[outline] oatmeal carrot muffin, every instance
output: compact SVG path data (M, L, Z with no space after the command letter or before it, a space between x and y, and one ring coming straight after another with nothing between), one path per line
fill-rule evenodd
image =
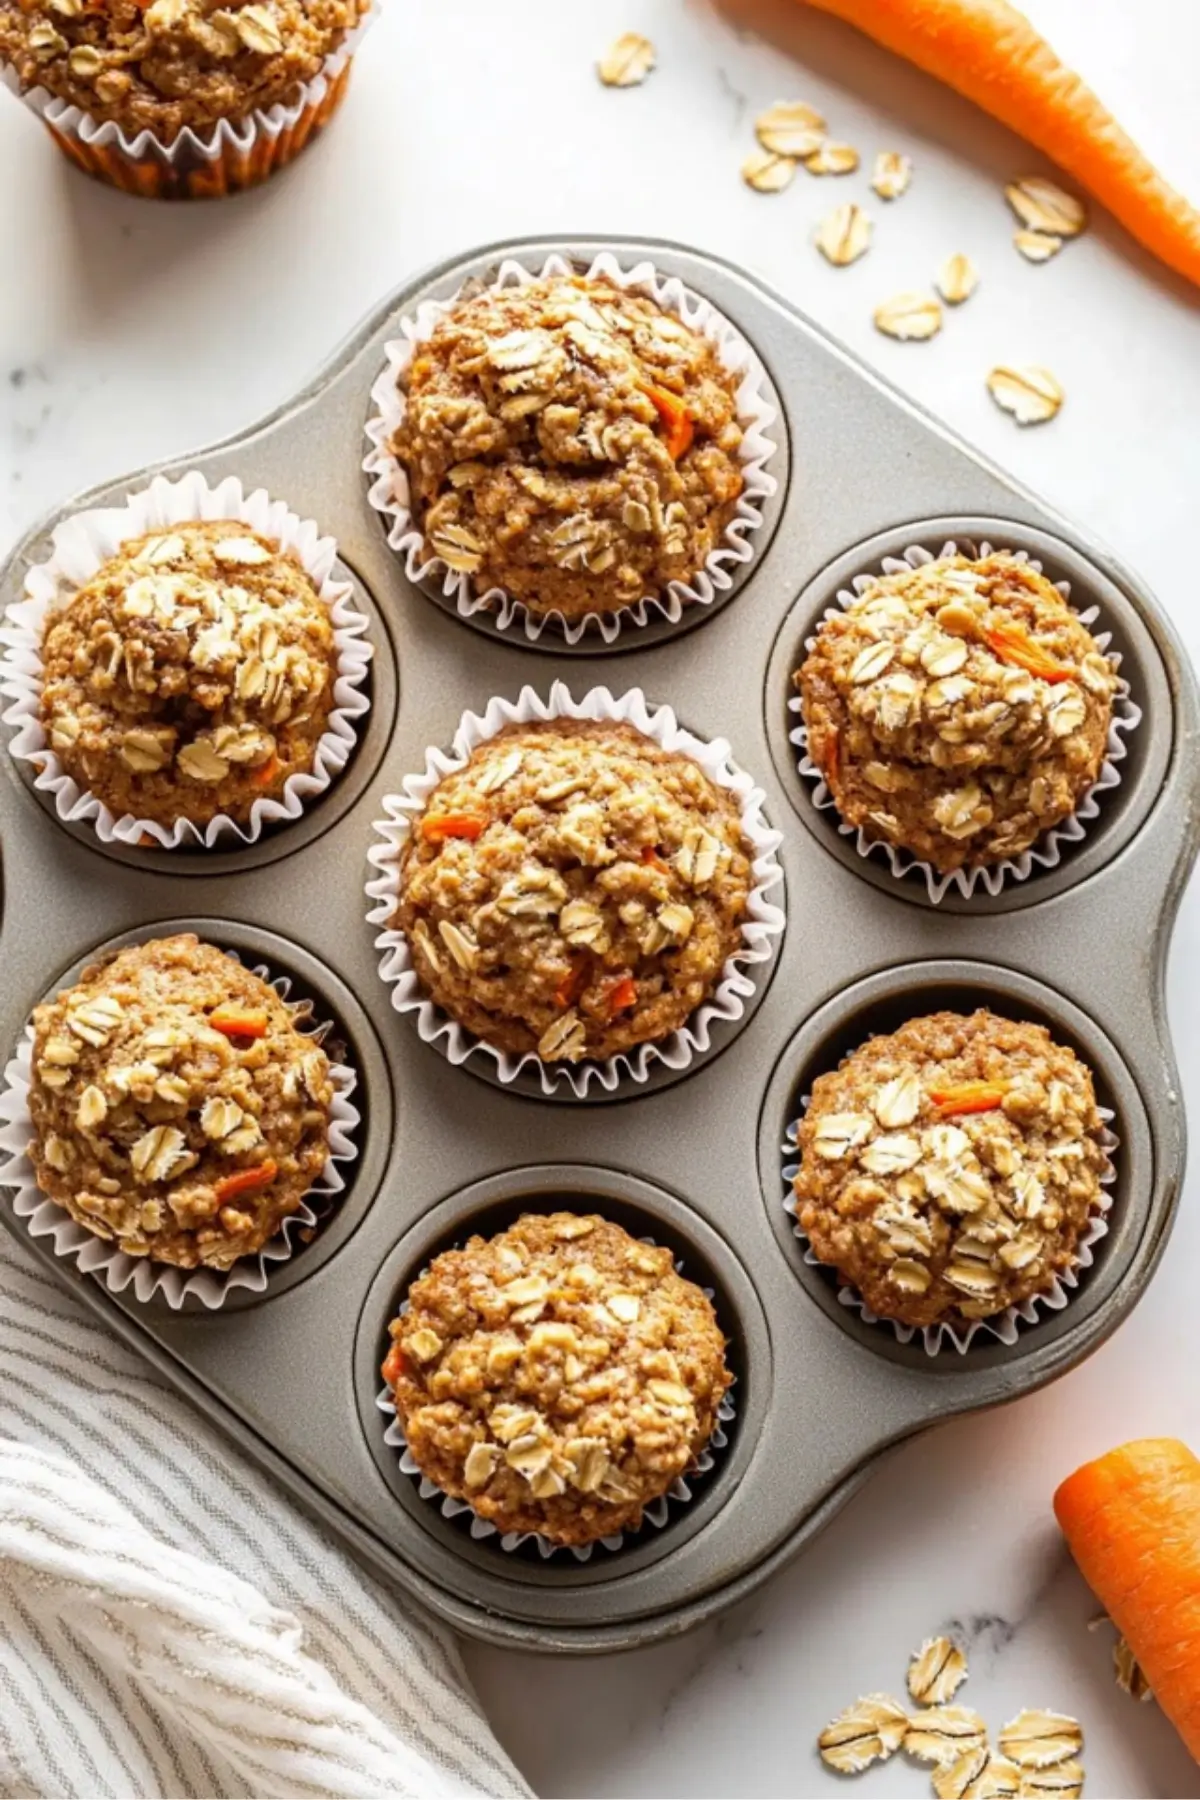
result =
M269 985L230 956L188 933L127 948L85 969L78 982L35 1010L29 1106L35 1134L29 1152L41 1191L86 1229L130 1255L191 1268L228 1269L237 1259L258 1252L297 1208L325 1165L332 1091L327 1055L297 1028L291 1012Z
M1013 857L1071 814L1095 781L1103 762L1117 679L1112 665L1081 620L1046 577L1011 555L992 555L980 560L955 555L875 580L850 606L824 620L798 676L812 762L822 771L842 819L871 836L906 850L943 873Z
M509 1230L440 1255L409 1289L407 1307L390 1326L392 1345L383 1368L411 1454L428 1480L504 1532L537 1532L558 1545L582 1545L641 1525L643 1510L693 1467L716 1427L718 1406L731 1380L714 1308L701 1289L677 1273L669 1250L640 1243L601 1216L525 1215Z
M1100 1204L1101 1178L1108 1166L1091 1073L1070 1048L1055 1043L1045 1028L979 1011L967 1016L944 1012L912 1020L894 1034L873 1038L816 1081L799 1133L800 1168L795 1181L797 1219L819 1260L834 1267L875 1314L916 1327L988 1319L1045 1291L1076 1262L1079 1238Z
M555 610L569 620L614 611L694 577L721 541L743 487L736 403L738 377L723 367L709 341L650 299L597 279L549 276L517 289L485 292L458 304L420 347L404 380L407 411L390 445L409 476L414 517L432 552L470 580L475 593L501 588L537 615Z
M47 618L41 649L44 673L40 712L47 740L65 772L113 812L169 825L182 817L201 828L220 813L245 823L257 799L278 798L291 774L310 771L333 705L338 656L329 609L295 555L235 521L186 524L127 542Z
M507 1052L535 1053L545 1061L603 1059L676 1030L712 993L738 944L753 877L735 798L684 754L669 752L628 724L555 719L547 724L512 725L476 750L467 765L437 784L403 848L396 924L407 936L415 972L433 1000L474 1035Z

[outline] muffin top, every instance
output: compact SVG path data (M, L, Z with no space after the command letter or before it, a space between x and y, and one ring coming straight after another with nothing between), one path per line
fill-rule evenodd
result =
M833 1266L877 1315L917 1326L985 1319L1045 1291L1075 1262L1079 1236L1100 1202L1100 1178L1108 1167L1091 1073L1070 1048L1055 1043L1044 1027L978 1011L969 1016L943 1012L912 1020L894 1034L873 1038L816 1081L799 1132L800 1167L795 1182L797 1219L819 1260Z
M652 300L601 280L552 276L509 291L487 291L457 304L419 348L404 379L407 413L390 446L408 472L414 515L432 550L481 593L498 586L537 614L556 610L568 619L614 611L696 575L721 540L742 489L736 400L739 378L722 366L710 342Z
M230 956L188 933L132 946L85 969L78 982L35 1010L30 1108L35 1134L30 1153L40 1190L91 1232L132 1255L185 1266L223 1269L266 1244L319 1176L326 1160L332 1089L328 1059L269 985Z
M204 134L222 119L237 123L254 111L294 102L300 85L313 79L365 10L364 0L254 0L215 5L209 0L55 0L0 0L0 60L13 66L24 88L43 87L58 99L74 104L98 122L114 122L130 137L147 128L161 143L170 144L185 127Z
M509 1230L440 1255L409 1289L407 1309L390 1326L393 1344L383 1367L413 1457L430 1481L503 1531L538 1532L559 1545L580 1545L640 1525L642 1510L691 1468L714 1431L719 1403L732 1378L725 1364L725 1342L711 1302L700 1288L677 1273L669 1250L644 1244L601 1216L525 1215Z
M725 963L737 948L753 876L736 800L686 755L669 751L627 724L562 720L509 727L476 750L465 767L437 784L403 848L397 923L408 938L413 966L433 999L475 1035L511 1053L534 1052L546 1061L604 1058L675 1031L717 986Z
M49 615L43 632L41 718L50 744L65 771L115 812L168 824L182 816L199 825L222 813L244 822L257 799L277 797L291 774L310 770L333 703L337 653L329 609L295 555L235 521L187 524L130 541Z
M823 620L796 681L802 695L811 759L822 771L842 817L871 836L907 849L942 872L1014 856L1071 813L1098 775L1103 759L1118 676L1087 628L1046 577L1013 555L992 555L985 558L947 557L874 580L851 605Z

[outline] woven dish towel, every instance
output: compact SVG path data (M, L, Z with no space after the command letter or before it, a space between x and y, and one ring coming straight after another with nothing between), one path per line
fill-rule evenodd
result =
M0 1232L0 1796L82 1797L274 1796L515 1797L530 1793L477 1709L451 1636L403 1608L82 1307Z

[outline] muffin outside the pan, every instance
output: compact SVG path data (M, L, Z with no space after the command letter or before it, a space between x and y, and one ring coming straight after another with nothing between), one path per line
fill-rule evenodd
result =
M1109 1169L1091 1073L1070 1048L1055 1043L1044 1027L978 1011L968 1016L944 1012L912 1020L894 1034L873 1038L816 1081L798 1132L800 1167L795 1179L796 1218L819 1261L832 1266L877 1316L916 1327L989 1319L1046 1291L1076 1262L1077 1245L1101 1200L1101 1178Z
M78 982L35 1010L29 1109L35 1132L29 1152L40 1190L93 1235L116 1242L125 1253L185 1267L223 1269L261 1249L299 1205L325 1165L332 1091L327 1055L297 1028L292 1011L267 983L227 954L188 933L131 946L85 969Z
M599 279L551 275L514 289L489 290L458 302L421 345L404 379L407 410L390 446L409 477L414 518L430 553L469 579L476 594L499 588L538 615L556 611L569 621L614 612L695 576L721 542L745 483L737 454L742 441L735 400L740 377L723 366L711 341L650 299Z
M477 1037L507 1052L537 1054L546 1062L609 1058L638 1044L666 1039L713 993L736 946L754 877L735 798L683 753L668 751L628 724L564 719L510 726L477 748L464 768L445 777L432 791L403 848L396 925L406 934L416 975L437 1005Z
M1082 621L1048 579L1022 560L998 553L981 559L949 556L874 580L849 606L823 620L795 683L801 692L811 761L822 773L842 819L872 838L905 850L942 873L1000 862L1019 854L1071 815L1096 780L1103 763L1118 676Z
M220 814L245 824L257 800L278 799L291 775L310 772L333 706L338 655L330 609L295 555L237 521L188 523L128 541L48 616L40 649L44 674L39 710L48 742L66 773L120 818L127 815L168 826L183 817L199 829Z
M719 1404L731 1382L723 1337L709 1297L675 1270L670 1250L644 1244L601 1216L525 1215L509 1230L440 1255L409 1289L406 1308L390 1327L393 1343L383 1369L410 1452L427 1479L504 1532L538 1533L556 1545L581 1545L640 1526L643 1510L692 1468L714 1432Z
M62 147L86 168L130 191L178 196L218 194L250 185L289 161L332 112L344 89L348 64L334 72L331 62L368 8L359 0L229 0L225 6L202 0L109 0L101 6L78 0L0 0L0 68L8 66L22 94L40 92L84 115L88 131L63 129L53 114L49 122ZM283 133L263 133L257 117L276 108L295 110L295 123ZM105 125L115 130L95 142ZM186 151L176 154L185 133Z

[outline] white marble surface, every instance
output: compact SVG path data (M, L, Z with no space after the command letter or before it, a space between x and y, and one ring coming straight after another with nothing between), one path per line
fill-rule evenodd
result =
M1200 601L1189 563L1200 476L1200 318L1195 297L1156 269L1105 220L1049 267L1034 270L1013 253L999 183L1037 163L1010 135L835 24L782 0L727 0L721 9L677 0L384 0L389 10L359 59L350 106L326 140L263 192L210 208L159 208L104 192L70 172L19 107L0 96L0 547L66 492L234 429L288 394L381 293L424 262L500 234L567 229L659 233L707 246L754 267L1005 466L1100 532L1155 584L1195 655L1200 649ZM947 1427L899 1453L812 1550L750 1604L685 1640L625 1658L548 1662L472 1647L469 1659L500 1735L543 1794L812 1795L841 1791L812 1755L815 1730L855 1693L900 1685L907 1653L923 1635L958 1621L973 1645L972 1701L997 1725L1022 1703L1062 1706L1086 1721L1091 1796L1196 1796L1200 1777L1154 1709L1134 1706L1110 1686L1107 1641L1083 1629L1094 1607L1061 1551L1048 1506L1053 1483L1080 1460L1126 1436L1165 1431L1200 1441L1200 1395L1194 1377L1194 1269L1200 1246L1194 1174L1168 1256L1143 1306L1104 1350L1071 1377L1017 1407ZM1200 29L1192 0L1040 0L1047 17L1170 167L1200 195L1193 95ZM805 240L825 208L866 191L865 177L819 182L803 175L783 197L757 198L736 179L757 109L792 93L822 105L837 132L861 147L909 150L918 170L909 196L880 214L876 248L851 271L827 269ZM951 249L971 251L985 272L980 292L931 345L897 346L872 333L870 308L895 289L921 283ZM1055 425L1023 435L989 403L981 377L1000 359L1044 360L1065 382L1069 402ZM1194 893L1184 902L1169 982L1185 1091L1200 1106L1200 909ZM602 91L590 63L619 29L644 28L659 44L662 66L641 91ZM891 1766L861 1778L863 1797L928 1792L921 1770Z

